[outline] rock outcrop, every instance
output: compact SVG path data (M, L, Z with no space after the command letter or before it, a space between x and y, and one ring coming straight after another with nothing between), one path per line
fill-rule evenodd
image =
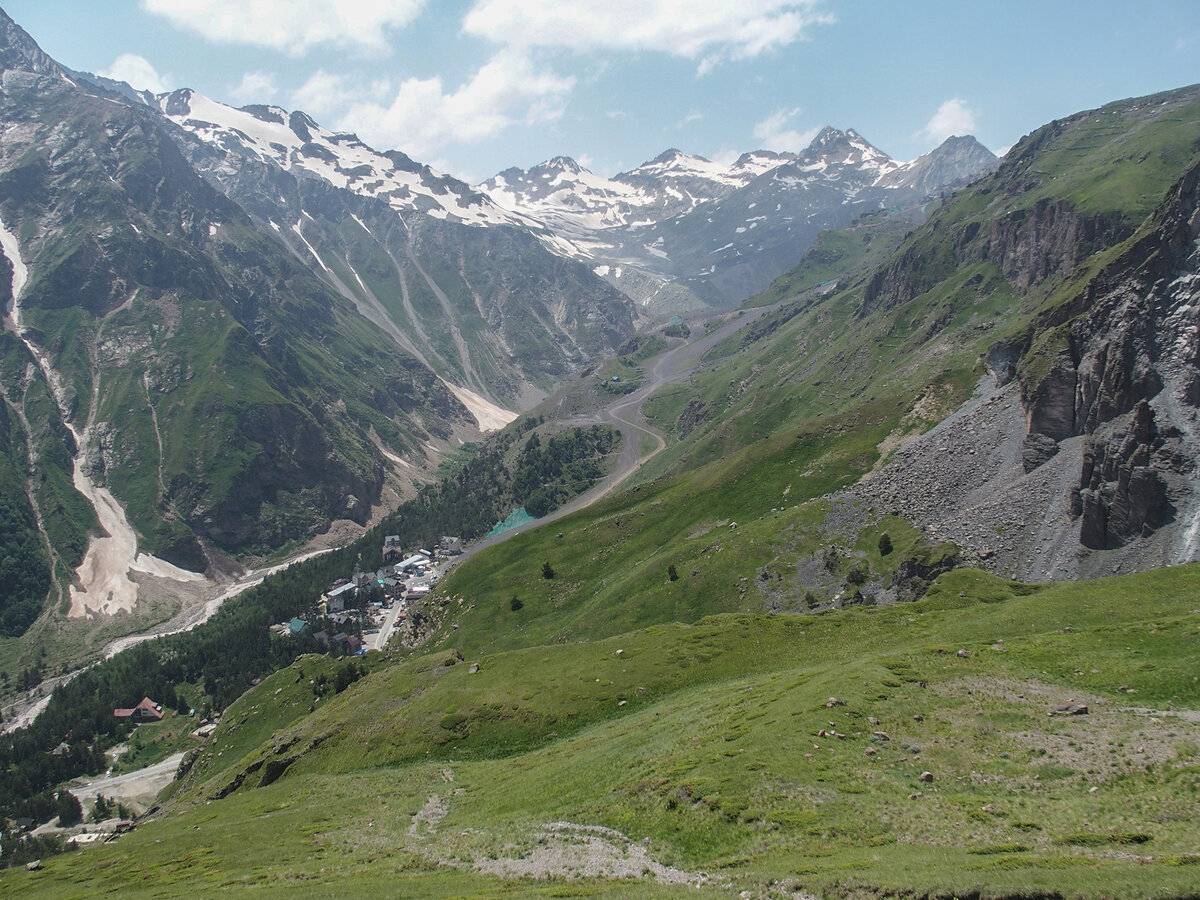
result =
M1167 481L1163 473L1176 463L1158 432L1150 405L1143 400L1138 406L1126 427L1118 429L1105 440L1092 440L1085 445L1080 485L1072 498L1072 513L1080 518L1080 543L1092 549L1111 549L1122 546L1138 536L1144 536L1174 519L1174 508L1168 498Z
M1038 366L1033 352L1024 362L1036 374L1022 379L1022 398L1027 426L1026 471L1046 461L1051 444L1075 436L1090 436L1084 446L1079 485L1072 499L1072 513L1080 519L1080 543L1092 549L1114 549L1174 521L1179 503L1195 506L1194 461L1200 438L1197 403L1200 383L1200 249L1200 167L1198 163L1173 187L1161 207L1114 262L1105 267L1066 307L1078 314L1058 325L1064 311L1052 310L1039 325L1044 344L1059 345L1049 365Z

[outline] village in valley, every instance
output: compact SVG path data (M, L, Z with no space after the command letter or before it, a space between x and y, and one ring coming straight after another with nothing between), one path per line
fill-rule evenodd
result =
M333 655L359 655L368 651L384 649L394 633L408 621L410 604L427 596L446 569L463 551L462 538L444 535L432 549L418 548L406 555L398 535L385 536L382 551L383 566L375 572L356 571L335 581L321 596L318 607L309 616L299 616L271 626L271 632L282 637L309 637L318 647Z
M406 555L396 534L384 538L381 568L373 572L355 571L331 584L308 613L268 627L274 640L298 641L315 651L338 657L350 657L385 648L390 638L410 620L409 604L427 596L449 565L463 553L463 542L459 537L443 536L431 549L417 548ZM60 835L72 846L110 840L133 827L133 819L173 777L184 754L183 750L139 772L116 774L116 761L128 747L161 739L131 734L128 742L109 752L109 769L102 778L74 783L70 791L59 791L62 807L57 818L39 827L32 817L17 820L18 830L35 835ZM152 697L142 697L112 711L114 718L138 725L179 722L168 731L196 740L208 738L220 724L220 714L188 708L169 709ZM192 716L198 717L198 728L182 724ZM70 745L64 741L54 753L70 752Z

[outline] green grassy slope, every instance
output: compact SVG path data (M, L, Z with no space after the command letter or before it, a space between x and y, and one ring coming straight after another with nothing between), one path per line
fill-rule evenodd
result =
M437 624L431 642L332 695L317 690L318 672L298 667L275 675L242 698L180 786L170 815L111 847L53 861L42 875L6 874L0 886L52 896L107 890L168 896L214 890L330 894L351 880L357 893L435 896L586 893L870 896L1183 897L1196 895L1200 737L1196 566L1077 585L1021 586L968 570L945 574L921 602L874 608L869 598L908 561L927 563L955 548L926 546L910 526L877 510L851 515L827 494L867 473L901 436L925 430L968 395L983 371L982 354L1064 300L1132 234L1194 152L1200 129L1196 88L1053 122L1020 144L999 172L947 202L879 267L853 236L827 238L828 256L777 289L782 298L843 267L835 294L803 293L711 351L697 376L654 397L649 414L676 439L631 491L479 554L450 574L422 612ZM1041 225L1056 235L1041 256L1017 259L1007 253ZM1066 702L1086 704L1088 715L1050 716ZM121 866L128 853L145 863L136 876ZM553 880L502 880L517 870Z
M111 846L53 859L43 873L4 872L0 886L33 897L105 892L164 897L211 891L323 895L349 882L364 895L479 896L613 892L627 897L806 891L828 896L921 895L1180 897L1194 890L1200 762L1196 636L1200 566L1082 584L1029 588L966 570L945 576L928 598L915 604L805 616L718 616L695 624L657 626L582 646L550 646L459 660L452 654L424 655L372 673L338 695L314 700L308 660L267 680L235 705L209 751L180 788L180 809ZM642 846L639 868L623 879L614 863L589 878L579 836L565 843L550 823L610 828L599 842L614 859ZM532 867L552 849L566 865L552 881L506 880L488 872L520 860ZM706 887L669 887L652 879L667 866ZM235 774L263 761L233 794L206 804ZM1048 716L1069 699L1089 705L1088 715ZM268 763L297 756L286 770ZM292 721L306 703L316 712ZM276 780L254 788L268 770Z

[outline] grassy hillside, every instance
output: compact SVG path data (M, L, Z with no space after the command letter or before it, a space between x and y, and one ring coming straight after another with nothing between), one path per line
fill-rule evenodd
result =
M53 860L44 872L0 875L0 887L43 897L110 891L158 896L238 891L320 894L459 896L538 894L821 896L1195 897L1199 859L1200 711L1198 565L1088 583L1028 586L963 569L944 574L919 602L875 605L882 597L918 595L958 548L931 545L888 509L863 509L831 494L868 473L907 437L928 430L973 391L989 348L1018 338L1026 369L1037 364L1027 333L1045 311L1068 302L1132 235L1200 145L1200 91L1194 88L1085 113L1044 127L1016 147L998 172L954 197L909 235L885 219L853 232L833 234L767 298L773 310L711 350L691 379L658 392L646 412L673 440L627 492L471 557L416 612L433 631L427 642L373 661L369 672L308 658L270 677L233 704L214 740L198 752L164 816L116 845ZM630 381L645 373L636 352L600 373Z
M903 223L875 215L846 230L825 235L800 264L750 305L788 300L767 319L709 351L705 367L686 383L663 389L647 406L647 416L678 441L648 468L646 475L685 470L802 423L835 414L856 421L864 404L882 400L895 411L892 427L910 429L904 417L930 425L964 399L983 370L983 354L998 342L1012 342L1026 356L1019 366L1032 372L1054 354L1063 336L1030 334L1038 313L1070 302L1130 238L1196 156L1200 141L1200 86L1121 102L1045 125L1013 147L998 171L961 191L934 211L923 226L903 235ZM826 296L812 288L836 280L837 291Z
M324 895L350 882L365 896L581 895L609 891L625 896L782 895L801 890L832 897L916 894L1160 897L1189 896L1195 885L1200 746L1196 605L1200 566L1077 585L1023 586L965 570L944 577L926 599L915 604L805 616L722 615L691 625L660 625L601 641L484 655L427 654L372 672L340 693L316 698L317 670L306 660L264 682L240 700L179 790L178 809L116 844L50 860L41 873L6 872L0 886L33 898L109 891L163 897L214 891ZM1048 716L1068 700L1089 706L1087 715ZM235 792L209 803L240 772L249 772Z

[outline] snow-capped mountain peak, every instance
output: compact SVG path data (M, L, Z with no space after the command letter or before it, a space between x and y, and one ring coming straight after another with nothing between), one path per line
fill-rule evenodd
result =
M837 228L872 210L913 203L988 170L996 160L979 145L950 143L912 163L899 163L854 131L826 127L799 153L760 150L743 154L730 166L672 148L631 170L605 179L560 156L527 170L508 169L479 187L505 208L545 224L575 254L596 262L595 270L647 306L702 302L721 304L736 302L761 288L795 259L823 228Z
M158 96L158 106L165 116L192 134L227 153L257 157L297 175L308 174L322 178L334 186L383 200L400 213L416 210L438 218L452 219L470 225L510 224L524 221L458 180L416 163L399 151L378 152L352 134L328 131L302 111L289 112L277 106L255 105L234 109L187 88Z

